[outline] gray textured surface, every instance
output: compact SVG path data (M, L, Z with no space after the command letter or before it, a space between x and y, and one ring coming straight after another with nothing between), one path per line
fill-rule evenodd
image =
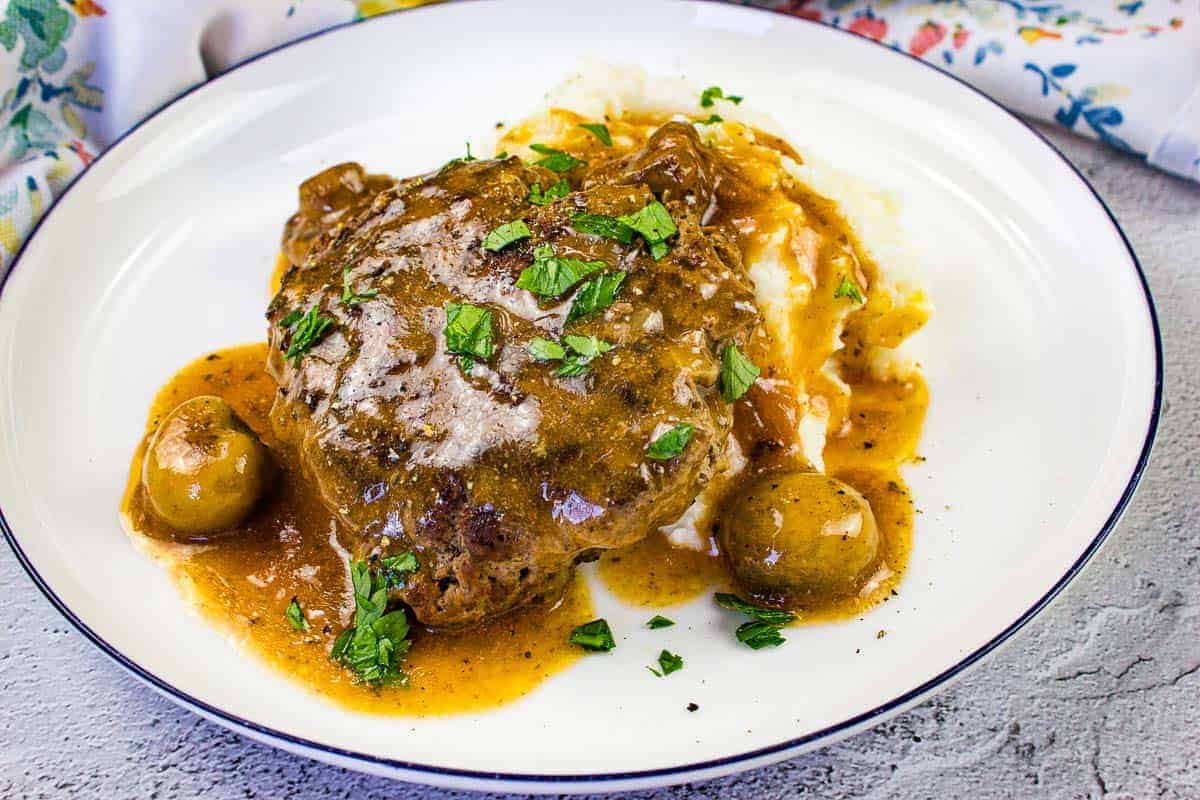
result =
M1092 180L1124 226L1149 276L1158 305L1166 347L1166 403L1159 440L1149 471L1125 519L1081 577L1012 644L966 679L913 711L846 741L782 764L713 782L648 793L658 797L768 797L977 798L1200 798L1200 521L1200 262L1200 187L1162 175L1098 146L1051 130L1051 136ZM179 709L136 682L87 643L48 605L5 548L0 553L0 592L5 605L0 627L0 796L7 798L354 798L417 797L439 800L451 794L351 773L258 745Z

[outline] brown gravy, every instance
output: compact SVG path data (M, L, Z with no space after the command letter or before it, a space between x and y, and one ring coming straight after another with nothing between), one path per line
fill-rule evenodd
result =
M448 714L488 707L516 699L577 659L583 652L566 642L571 629L593 617L585 580L575 578L558 604L529 607L462 633L429 633L417 627L412 636L414 644L405 661L410 687L376 689L353 681L350 673L327 656L335 638L350 620L346 563L332 538L337 524L314 493L306 489L293 458L274 441L267 415L277 387L265 370L266 344L252 344L214 352L183 368L156 396L147 423L147 437L161 418L184 400L201 395L220 395L273 450L281 467L274 491L255 513L236 530L210 545L179 545L138 536L140 542L172 569L181 587L203 614L293 679L340 704L362 711L415 715ZM147 510L140 480L144 442L135 456L122 508L134 531L147 531L159 524ZM312 626L306 633L293 630L284 612L293 597L297 598Z
M352 611L345 556L336 542L337 522L302 479L296 458L274 438L268 416L277 386L265 370L266 344L252 344L214 352L185 367L157 394L148 417L147 438L163 416L184 400L203 394L220 395L274 452L281 467L274 491L249 520L219 541L206 545L180 545L139 536L134 537L172 570L183 589L206 616L235 635L256 654L317 693L356 710L411 715L449 714L490 707L518 698L584 654L566 641L571 630L593 616L585 578L576 576L559 603L526 607L463 633L416 630L404 666L412 684L407 688L374 688L353 682L351 673L328 657L334 638L350 623ZM918 376L902 382L871 379L864 366L862 344L893 345L924 323L924 316L884 306L874 298L848 317L843 350L836 355L828 333L837 311L830 290L850 255L863 285L874 285L880 273L833 204L792 181L775 181L780 156L796 157L783 142L761 134L756 144L729 144L727 155L737 158L756 200L726 213L760 222L785 214L784 202L804 207L807 225L842 249L825 248L813 267L819 292L792 322L795 345L791 359L761 353L765 376L802 381L811 394L831 397L830 424L825 452L826 472L858 489L870 502L880 528L887 571L865 595L801 610L801 623L856 616L890 596L902 576L912 545L914 505L898 468L915 457L929 392ZM602 555L595 572L608 590L622 601L649 609L667 608L734 585L712 538L707 552L675 548L661 534L653 533L640 543ZM750 394L751 408L734 426L739 440L750 441L753 427L789 419L789 406L774 393L756 390ZM158 522L148 513L140 482L144 440L133 460L122 510L132 531L153 532ZM830 356L838 358L851 391L847 404L821 369ZM612 131L640 143L655 120L608 121ZM766 245L760 227L734 224L745 232L737 244L750 259ZM557 145L586 156L599 146L588 133L576 132ZM306 633L292 629L283 612L296 597L312 626ZM273 293L288 260L280 257L270 281ZM712 511L698 529L712 530L718 511ZM520 127L500 143L520 144ZM751 464L742 477L752 477L758 464ZM737 492L737 478L724 491Z

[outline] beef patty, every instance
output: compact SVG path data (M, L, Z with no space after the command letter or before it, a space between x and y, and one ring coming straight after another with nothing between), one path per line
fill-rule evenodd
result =
M690 125L671 123L658 130L641 151L559 173L512 158L453 162L433 173L397 182L367 174L356 164L334 166L301 186L301 208L285 229L284 251L292 263L269 310L271 353L268 368L281 387L271 415L278 435L297 449L309 478L345 526L340 539L359 560L413 550L421 567L393 592L427 626L462 626L561 590L575 563L606 549L628 545L682 515L722 459L734 416L718 390L721 348L730 341L743 346L760 321L737 249L718 232L704 229L702 214L711 209L722 166L719 155L702 146ZM615 302L602 311L567 322L578 284L555 299L540 298L515 282L548 246L555 255L604 264L595 274L627 273ZM572 216L584 212L615 217L637 212L658 199L664 203L679 230L657 261L641 236L624 241L578 230ZM493 355L470 362L447 350L447 304L471 304L492 313ZM556 376L561 362L539 361L528 349L535 337L559 342L565 333L597 337L613 345L580 376ZM658 435L683 422L695 429L681 455L663 460L649 459L646 448ZM482 246L489 231L519 218L531 234L494 253ZM307 351L296 353L297 315L314 309L327 322ZM546 190L564 177L574 191L542 206L529 201L532 186Z

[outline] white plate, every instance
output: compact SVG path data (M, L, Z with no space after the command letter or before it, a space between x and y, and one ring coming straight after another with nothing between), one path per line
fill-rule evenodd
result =
M708 777L779 760L878 722L946 683L1012 635L1080 569L1115 523L1146 461L1159 407L1160 345L1148 291L1122 232L1081 176L1029 128L986 98L913 59L846 34L781 15L710 3L621 2L553 4L531 1L442 5L328 32L260 57L169 104L101 157L41 222L0 293L0 503L10 544L41 590L85 635L134 674L181 704L257 739L341 765L443 786L556 792L640 787ZM584 56L720 84L781 121L796 142L897 195L939 313L916 343L933 392L922 450L928 461L908 474L920 510L915 547L900 597L855 622L797 629L778 651L751 653L733 643L728 620L705 599L670 614L685 624L654 634L638 629L644 614L598 593L596 605L625 636L611 656L587 658L520 702L478 715L418 720L361 716L324 703L237 651L187 609L166 576L131 547L115 521L118 499L152 394L181 365L211 348L263 337L264 280L299 181L327 164L349 159L405 175L460 154L462 142L497 121L518 119ZM642 668L663 645L686 656L687 669L660 682Z

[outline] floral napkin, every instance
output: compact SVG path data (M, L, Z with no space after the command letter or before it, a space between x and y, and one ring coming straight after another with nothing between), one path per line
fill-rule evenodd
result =
M926 2L852 0L775 1L746 4L765 6L841 28L921 58L975 86L1013 110L1101 140L1156 167L1193 180L1200 180L1200 5L1192 0L1074 0L1067 2L1000 0L930 0Z
M263 50L335 24L425 3L413 0L0 0L0 93L0 272L10 264L22 241L48 206L97 154L141 118L186 89ZM925 60L974 85L1016 111L1092 136L1162 169L1200 181L1200 11L1195 0L1071 0L1063 3L1046 0L750 0L744 2L842 28Z

